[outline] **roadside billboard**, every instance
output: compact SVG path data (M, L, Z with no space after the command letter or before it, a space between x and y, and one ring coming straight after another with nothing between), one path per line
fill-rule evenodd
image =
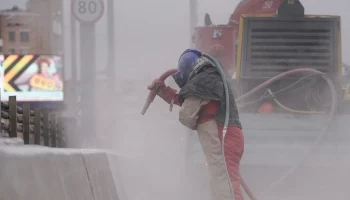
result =
M21 102L28 101L33 102L64 101L63 84L63 61L62 57L54 55L16 55L12 54L10 55L0 55L1 69L1 99L6 101L9 96L17 96L17 101Z

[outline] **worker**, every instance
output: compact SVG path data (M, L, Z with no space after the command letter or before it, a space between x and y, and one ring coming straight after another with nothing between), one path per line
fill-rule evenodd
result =
M225 138L224 150L225 154L225 161L222 149L222 133L225 117L225 93L222 79L216 67L208 59L203 56L201 52L193 49L188 49L180 56L178 64L178 71L172 75L180 89L179 93L178 91L165 85L164 81L154 80L152 84L148 86L148 90L158 90L157 95L170 104L175 104L181 106L179 114L179 121L187 127L193 130L197 130L200 142L206 158L209 174L212 197L213 200L243 200L243 196L240 187L240 176L239 172L240 164L244 149L244 138L242 133L242 129L236 104L231 90L229 91L230 103L230 116L228 129Z

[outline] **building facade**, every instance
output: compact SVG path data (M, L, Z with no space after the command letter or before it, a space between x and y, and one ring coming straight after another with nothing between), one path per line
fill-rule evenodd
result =
M64 43L63 40L63 17L62 19L63 1L61 0L27 0L27 10L31 13L35 13L39 15L37 23L35 28L42 41L42 45L43 45L41 53L50 54L63 54Z
M35 25L38 15L30 13L15 6L11 9L0 11L0 39L1 37L0 45L1 43L0 52L2 54L24 54L40 52L42 49L42 43L39 36L34 29Z
M16 6L10 9L0 11L0 54L50 54L63 55L63 40L62 11L63 3L59 0L27 0L27 9L21 9Z

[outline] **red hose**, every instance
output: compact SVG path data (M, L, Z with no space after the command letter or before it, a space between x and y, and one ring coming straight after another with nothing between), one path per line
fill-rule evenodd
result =
M159 91L157 90L152 90L150 91L145 104L141 112L141 113L143 116L146 112L148 108L155 98L155 97ZM256 199L248 186L245 182L243 178L240 173L241 184L243 188L247 194L250 198L252 200L256 200ZM163 81L173 74L177 72L179 70L175 69L170 69L162 74L159 78L159 80Z
M327 124L325 128L320 135L315 141L313 146L317 145L325 134L326 134L330 126L332 120L335 114L337 98L336 91L335 87L333 83L323 72L310 68L298 68L300 69L289 70L291 71L284 72L266 81L254 88L252 90L236 99L236 103L237 102L241 101L250 96L274 82L289 75L299 73L312 73L321 75L327 82L331 90L332 94L332 105L330 110ZM146 102L141 113L143 115L144 115L149 106L153 101L155 97L159 90L155 91L151 91L149 94ZM287 173L274 183L270 185L269 189L281 182L294 172L301 162L300 163L290 168ZM248 186L241 175L241 184L247 194L251 200L257 200L253 194ZM162 74L158 79L164 81L168 77L177 71L177 69L171 69ZM304 160L308 157L306 155L303 160Z
M236 99L236 102L238 102L252 95L258 91L269 85L274 82L289 75L304 72L308 72L317 74L322 75L324 75L325 74L317 70L310 68L298 68L300 69L296 69L284 72L266 81L254 88L252 90L241 96Z
M305 156L299 162L294 165L282 176L277 180L268 186L263 192L265 193L275 187L282 182L292 174L293 174L300 165L304 162L306 162L312 151L319 143L326 134L331 126L333 118L334 118L336 112L337 100L337 96L336 89L333 83L330 78L329 78L323 73L317 70L313 70L309 69L308 71L315 73L320 74L322 78L324 78L327 82L330 88L332 97L332 103L326 124L324 128L320 134L313 143L309 150L309 151L302 155Z
M141 113L143 116L146 112L148 108L155 98L155 97L159 91L160 90L151 90L148 95L147 100L141 112ZM159 78L159 80L163 81L173 74L177 72L179 70L175 69L171 69L167 71L162 74Z
M248 196L251 200L257 200L253 193L249 187L246 183L241 174L240 172L239 176L240 174L241 185L244 190Z
M284 72L266 81L254 88L250 91L236 99L236 102L242 101L244 99L252 95L261 89L262 89L274 82L289 75L299 73L303 73L307 72L321 75L322 78L325 79L329 86L332 94L332 103L325 128L323 129L321 133L314 142L310 148L309 152L306 153L301 161L290 168L282 177L271 184L263 191L266 192L279 184L292 174L299 166L301 164L306 161L312 150L321 140L328 131L331 125L332 120L335 116L337 101L337 96L336 89L331 79L326 76L323 72L310 68L298 68L300 69L289 70L291 71ZM243 187L248 195L251 199L255 199L252 193L246 184L242 184Z

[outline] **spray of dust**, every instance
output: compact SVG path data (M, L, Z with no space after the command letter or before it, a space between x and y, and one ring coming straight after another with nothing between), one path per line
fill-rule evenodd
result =
M72 143L80 144L75 147L111 149L118 154L128 157L121 164L120 172L122 179L120 183L124 193L121 200L156 199L177 199L209 199L206 169L203 162L203 156L198 148L199 153L191 158L191 150L198 142L194 132L189 131L178 123L178 108L174 108L173 112L169 112L169 106L157 97L144 117L139 114L148 93L146 86L155 78L167 69L176 67L178 56L185 49L189 47L190 36L189 23L189 2L185 0L161 0L139 1L115 0L114 6L115 16L115 42L116 46L115 55L116 80L117 90L107 99L103 98L105 94L111 92L102 84L98 86L98 100L97 109L91 113L97 116L97 129L95 133L96 141L83 146L77 141L83 141L90 130L84 130L76 133ZM346 148L337 148L333 147L328 151L319 151L316 160L332 164L336 163L340 165L331 171L325 168L318 171L312 168L304 168L295 175L289 178L287 183L270 192L270 199L348 199L350 195L347 188L350 179L344 155L350 155ZM246 139L246 149L241 170L248 183L257 194L261 193L267 185L282 175L286 167L280 165L287 160L289 164L297 162L299 157L304 151L291 141L279 143L283 147L287 146L287 150L282 152L273 139L277 135L270 135L255 141L254 137L264 128L264 119L256 119L254 122L262 124L254 131L248 129L253 122L242 119L244 123ZM345 62L349 63L350 43L347 37L350 32L350 17L348 13L350 6L348 0L304 0L303 3L307 13L314 14L334 14L342 16L342 34L343 58ZM225 0L220 1L198 0L199 10L199 25L202 21L205 11L210 13L214 23L219 24L225 24L239 1ZM105 14L97 24L96 37L96 70L103 69L107 64L107 47L109 42L107 26L111 26ZM73 41L68 33L64 35L66 66L65 73L66 79L71 78L72 56L70 45ZM64 0L63 27L66 33L70 32L70 1ZM15 4L25 7L25 0L0 0L2 8L6 9ZM115 112L114 129L109 128L105 123L108 112ZM115 101L115 107L103 110L105 101ZM275 134L289 135L287 130L276 130ZM280 167L272 168L267 164L272 164ZM263 149L255 149L263 144ZM197 159L199 164L194 165ZM346 125L346 120L341 122Z
M104 148L112 150L116 153L131 158L123 160L120 164L120 171L122 182L119 184L123 192L122 196L126 199L167 199L196 198L200 190L208 191L208 184L202 184L203 180L207 182L207 176L205 172L202 180L194 180L187 167L193 165L189 158L189 137L195 135L178 123L178 108L174 108L173 112L169 112L169 105L158 98L151 105L145 116L139 115L148 94L147 85L167 69L176 67L179 54L190 46L189 14L188 1L166 1L153 0L153 1L133 3L128 1L115 1L115 32L116 48L115 52L116 84L116 92L107 100L115 102L114 107L107 111L101 108L106 100L102 98L98 98L99 109L96 110L97 121L96 142L85 144L84 148ZM109 40L106 27L109 26L106 14L97 25L97 68L103 68L107 63L106 58ZM111 129L105 123L110 116L108 112L115 112L114 118L115 129ZM109 92L108 88L101 84L97 95L102 97ZM78 139L84 140L84 134L90 130L84 130L76 134ZM171 79L167 81L170 85L175 86ZM205 170L205 164L202 160L201 167Z
M133 157L129 160L121 163L122 185L125 199L210 199L205 164L200 146L196 146L198 154L193 154L194 147L199 144L194 132L188 130L178 123L178 109L174 107L173 112L169 112L169 106L157 97L144 117L140 115L140 111L146 99L148 92L145 87L155 78L167 69L176 67L177 60L180 53L190 45L189 14L188 2L184 0L180 1L167 1L153 0L145 2L116 1L115 6L116 61L117 85L117 90L110 101L114 101L116 116L115 122L116 128L112 130L104 125L106 111L99 109L95 112L98 117L98 131L96 131L96 143L92 147L112 149L116 153ZM264 124L262 119L250 121L242 117L246 139L246 152L242 161L242 173L253 190L260 199L300 199L314 197L320 199L332 196L342 197L350 196L342 189L344 185L330 187L330 183L343 175L335 172L340 171L333 168L324 168L318 169L302 167L285 182L267 193L263 193L264 189L285 173L288 168L285 164L292 165L299 161L300 155L307 150L307 145L296 144L288 140L276 141L277 135L285 135L287 139L290 131L283 129L273 132L274 138L270 133L262 132L267 126L261 126L255 131L249 130L256 123ZM210 12L214 23L221 24L226 23L237 2L224 1L219 4L206 0L198 0L200 25L205 12ZM343 1L344 6L330 7L326 5L327 1L317 1L307 0L304 5L307 13L314 13L346 15L347 9L341 10L349 5ZM98 24L97 39L98 68L106 64L104 56L107 52L108 34L105 29L108 24L105 15ZM314 163L320 162L324 157L331 158L337 153L333 145L327 155L324 151L313 154L315 158ZM343 35L350 31L350 26L344 22L349 19L343 15ZM348 40L343 39L343 53L350 52L347 46ZM99 95L102 96L109 91L101 86ZM259 133L268 134L257 141L255 135ZM334 174L325 181L323 173ZM320 193L323 187L328 187L330 191ZM83 140L85 130L77 135ZM288 121L284 120L275 124L285 123L288 128ZM307 139L301 143L308 144L312 143ZM295 127L289 126L290 130L297 131ZM103 105L104 100L100 99L99 106ZM323 124L321 120L314 123ZM308 122L308 127L314 122ZM341 155L338 150L337 157Z

